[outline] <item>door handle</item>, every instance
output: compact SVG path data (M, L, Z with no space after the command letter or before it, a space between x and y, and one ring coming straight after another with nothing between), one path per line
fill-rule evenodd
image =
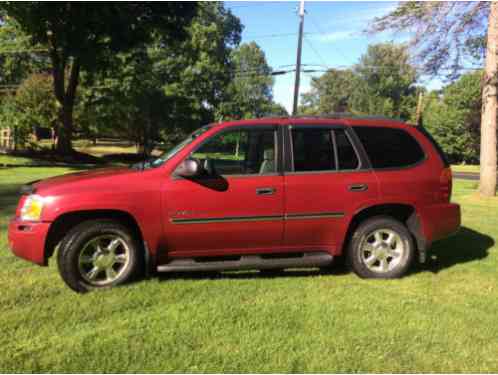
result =
M360 192L367 191L368 189L368 185L366 184L351 184L353 185L349 185L348 190L352 192Z
M256 188L256 194L259 195L272 195L275 193L276 189L272 187L263 187L259 188Z

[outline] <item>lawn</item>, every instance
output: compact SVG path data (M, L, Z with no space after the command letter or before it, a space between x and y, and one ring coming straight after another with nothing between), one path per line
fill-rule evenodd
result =
M333 274L321 274L313 270L289 272L280 277L264 277L256 272L227 273L222 276L162 276L111 290L79 295L65 287L58 275L53 261L49 268L42 268L16 258L7 249L6 231L8 218L14 212L19 185L28 181L70 171L66 168L30 168L0 169L0 291L0 372L338 372L498 372L498 256L495 242L498 237L498 204L493 200L482 202L471 195L475 182L455 180L454 200L463 204L463 228L460 234L435 245L428 264L416 267L410 275L400 280L382 281L362 280L339 267Z
M479 173L480 171L480 166L478 165L472 165L458 164L454 164L456 165L451 165L451 168L453 172L468 172Z

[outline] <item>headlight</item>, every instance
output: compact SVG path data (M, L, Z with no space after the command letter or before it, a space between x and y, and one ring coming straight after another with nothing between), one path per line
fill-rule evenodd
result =
M44 203L44 198L38 195L29 195L25 201L21 210L21 220L26 221L38 221L40 220Z

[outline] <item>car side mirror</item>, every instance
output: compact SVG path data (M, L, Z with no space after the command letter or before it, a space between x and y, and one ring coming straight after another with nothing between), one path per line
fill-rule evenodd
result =
M195 159L188 158L183 161L183 162L179 164L175 171L175 174L182 177L194 177L200 175L202 170L202 167L199 161Z
M204 162L203 168L207 175L210 176L214 175L215 174L215 170L213 161L211 159L207 158L206 158Z

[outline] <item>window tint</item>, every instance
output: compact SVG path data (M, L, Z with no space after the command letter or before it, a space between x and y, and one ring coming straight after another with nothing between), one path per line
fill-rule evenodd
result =
M331 129L301 128L294 128L292 131L292 138L294 165L294 171L298 172L305 171L313 171L336 170Z
M439 145L430 133L424 127L420 126L416 126L415 129L417 130L422 134L429 140L436 150L436 151L441 159L446 169L450 166L450 165L446 156L440 145Z
M362 143L371 162L373 168L396 168L410 166L422 160L425 156L421 147L415 139L404 130L392 128L374 127L354 127L355 131Z
M250 174L264 174L276 172L275 131L272 129L255 129L237 129L231 130L217 134L212 137L190 156L198 159L202 162L209 158L215 171L219 175Z
M345 130L339 129L335 130L334 129L336 145L337 149L338 163L339 170L348 170L357 169L359 165L359 161L355 151L349 139L346 134Z

